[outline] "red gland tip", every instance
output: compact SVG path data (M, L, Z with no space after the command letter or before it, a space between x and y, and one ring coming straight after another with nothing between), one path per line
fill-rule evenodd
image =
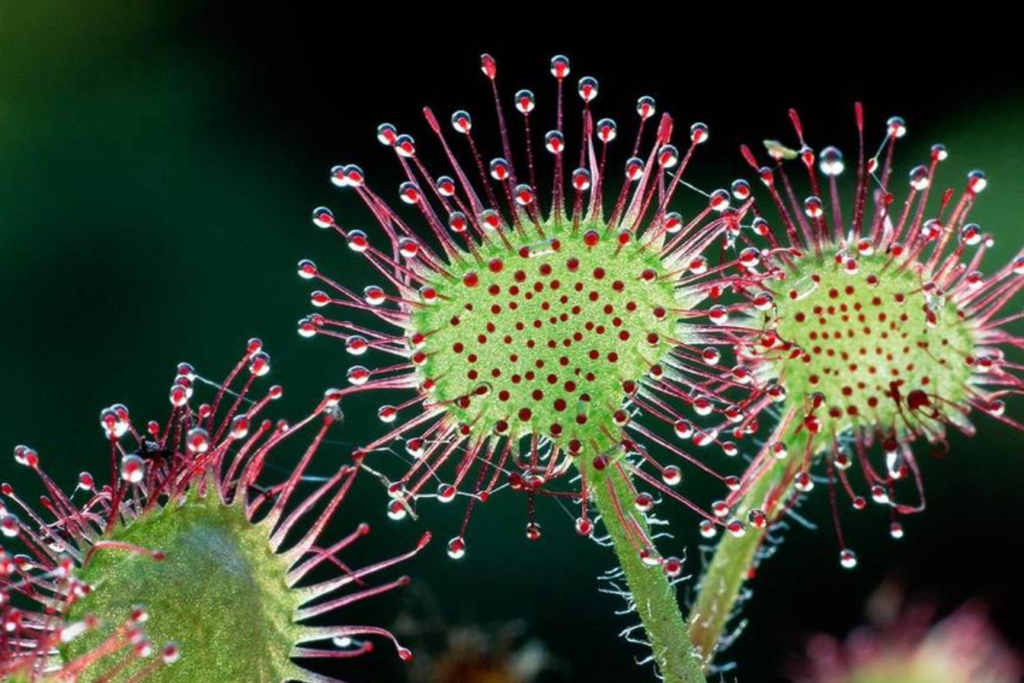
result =
M481 68L483 72L489 79L494 80L496 77L496 62L492 56L488 54L483 54L481 57Z
M440 133L440 126L431 108L429 107L424 107L423 112L424 116L432 130L435 134Z
M791 120L798 137L803 145L804 136L802 123L796 110L792 108L789 111L789 116Z
M673 128L673 119L668 113L664 113L659 124L658 138L659 146L668 143L671 137Z
M424 533L420 539L417 544L417 551L424 549L432 540L432 533L428 531Z
M751 150L746 144L742 144L740 148L741 153L744 158L747 162L755 171L759 171L760 168Z

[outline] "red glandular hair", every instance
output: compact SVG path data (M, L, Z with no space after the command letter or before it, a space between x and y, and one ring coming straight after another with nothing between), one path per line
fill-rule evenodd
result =
M579 80L580 113L568 117L564 100L570 61L556 56L551 68L555 81L553 129L543 135L545 155L553 161L551 203L541 207L542 153L534 148L538 123L533 92L521 89L513 99L520 125L511 125L498 89L496 60L485 54L481 65L496 106L501 156L485 162L469 112L457 111L451 119L457 142L428 107L423 112L447 176L428 169L416 140L387 123L379 127L379 140L394 152L405 178L398 195L417 212L415 222L390 206L354 164L333 168L332 182L355 192L378 224L386 246L375 246L378 237L342 225L326 207L314 210L313 223L336 232L378 272L384 282L357 292L305 260L299 263L299 276L325 285L312 296L313 305L355 313L356 321L316 314L299 321L299 333L340 338L354 356L371 351L397 359L373 368L357 365L349 370L349 381L360 391L382 396L379 417L394 428L360 449L364 455L398 446L412 460L407 472L390 482L392 516L403 517L425 496L449 503L462 493L468 502L464 525L449 547L454 558L464 553L466 524L475 505L506 485L529 497L528 537L540 538L532 506L536 496L566 497L579 503L578 531L592 533L586 472L597 470L641 553L652 546L632 517L650 511L656 500L670 498L689 506L709 522L742 535L746 522L730 518L724 503L698 504L678 488L686 466L713 479L724 495L739 479L721 475L701 448L713 445L729 456L739 452L737 441L756 431L758 413L780 395L773 383L759 383L746 365L731 362L733 349L749 331L727 325L729 306L703 306L742 293L758 282L759 252L741 232L740 217L748 212L753 199L744 196L734 208L728 191L692 194L700 203L686 219L673 208L681 189L694 189L682 178L709 130L699 122L690 128L681 150L673 145L674 125L667 113L655 124L655 100L645 96L638 101L639 126L622 175L610 152L619 129L612 119L595 120L596 78ZM573 170L567 142L568 120L576 119L581 140ZM736 300L767 306L768 299L753 294ZM614 487L614 478L627 480L628 500ZM458 144L466 147L468 167L459 160Z
M787 394L780 420L727 504L755 509L776 520L799 496L815 487L814 467L827 481L834 511L842 498L859 511L872 501L891 510L891 534L898 539L904 532L898 517L925 509L920 466L910 445L921 439L944 451L948 425L972 435L974 429L967 416L976 409L1020 430L1021 425L1005 414L1004 398L1021 393L1020 365L1008 359L1006 351L1022 346L1022 339L1006 328L1022 316L1004 309L1024 285L1024 250L988 277L978 270L994 239L969 219L976 200L988 182L981 171L972 171L962 187L936 191L938 167L948 154L945 146L935 145L926 164L913 168L904 182L894 170L895 148L907 130L902 118L889 118L881 147L869 158L864 151L864 112L858 103L855 114L860 143L852 192L844 195L839 181L846 162L834 146L817 153L805 143L803 126L795 111L790 112L800 149L790 150L775 142L766 143L772 164L762 166L748 147L741 151L766 188L767 200L755 201L747 183L739 180L733 188L750 197L745 220L767 245L762 254L766 269L762 293L772 301L764 310L751 303L742 309L750 329L739 354L762 381L775 381ZM847 546L835 514L843 566L854 567L857 557ZM895 487L901 480L912 482L914 500L900 502ZM789 179L787 161L806 169L806 185Z
M153 633L168 633L190 653L176 669L183 672L202 663L240 662L237 652L207 652L222 645L228 616L252 612L246 619L266 618L267 641L246 644L261 651L261 676L320 683L332 680L293 665L291 659L352 657L369 651L372 646L362 636L380 636L393 641L403 659L412 656L385 630L370 626L306 626L303 622L408 583L407 576L378 586L367 582L371 576L411 557L430 541L427 533L412 552L354 569L338 557L370 531L364 523L339 540L323 545L322 533L339 510L359 472L359 461L343 464L306 496L299 490L330 429L341 421L339 402L348 390L328 390L312 412L296 423L263 418L267 408L284 394L276 384L256 397L257 381L270 371L270 357L255 338L222 384L203 379L189 364L179 364L170 392L171 412L165 424L153 421L138 429L123 404L103 410L99 421L110 447L109 480L105 484L83 471L73 494L67 494L43 470L39 454L27 445L15 448L15 461L37 473L45 489L39 508L29 505L9 483L0 488L0 529L21 551L0 549L0 585L5 590L4 610L8 609L7 595L29 605L19 613L15 640L0 640L13 662L52 649L52 640L62 636L61 616L71 610L76 619L84 608L118 616L125 601L144 603L154 609ZM280 446L308 427L314 432L300 460L282 480L268 476L268 461ZM96 650L113 653L134 631L126 625ZM207 597L194 605L180 590L196 581L205 582L199 594ZM214 387L209 403L194 402L194 392ZM216 563L219 557L232 559L232 571L220 572ZM225 681L237 678L210 667L209 675ZM330 639L340 647L312 647L306 644ZM138 676L149 669L132 665L129 675ZM81 665L97 675L88 654ZM208 644L213 632L219 633L216 647ZM310 578L326 573L330 577L311 583ZM28 642L29 654L18 653Z

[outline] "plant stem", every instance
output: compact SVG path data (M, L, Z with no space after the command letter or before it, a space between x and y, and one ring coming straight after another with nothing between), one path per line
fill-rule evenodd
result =
M691 610L689 622L691 641L699 653L705 667L711 664L719 641L726 627L741 593L742 588L749 575L766 532L764 529L749 528L744 536L738 538L727 534L721 539L711 562L706 569L701 581L697 599ZM736 516L746 515L747 510L759 506L774 483L774 477L764 476L743 499Z
M588 462L585 466L591 499L595 504L613 544L620 565L645 630L660 674L665 683L705 683L701 661L695 652L673 588L662 568L645 565L637 549L631 541L622 516L629 514L635 497L630 482L612 472L599 472ZM641 515L633 516L648 536L647 523ZM609 489L609 481L614 494Z
M698 595L689 617L690 637L706 668L711 664L722 636L735 609L744 585L754 568L759 550L767 532L776 519L783 506L779 504L778 509L768 512L768 525L763 529L750 527L741 538L724 534L700 582ZM792 477L786 478L792 467L791 458L802 458L807 443L806 432L789 433L784 440L792 454L788 459L772 463L741 500L733 515L742 519L753 509L764 510L766 501L780 482L788 488ZM788 495L783 495L778 500L785 500Z

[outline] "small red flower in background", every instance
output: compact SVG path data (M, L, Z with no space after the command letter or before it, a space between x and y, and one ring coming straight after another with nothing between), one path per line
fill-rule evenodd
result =
M1012 650L988 619L985 609L975 603L963 606L948 617L936 621L936 609L928 603L912 603L904 609L900 595L884 590L873 601L876 614L872 624L858 629L842 640L826 635L815 636L808 643L805 659L793 677L799 683L1018 683L1024 671L1019 655Z

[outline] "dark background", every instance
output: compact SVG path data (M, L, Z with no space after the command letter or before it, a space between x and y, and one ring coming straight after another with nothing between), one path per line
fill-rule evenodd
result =
M326 203L350 226L370 227L369 217L355 198L331 187L326 172L335 163L359 163L389 200L398 182L396 164L374 138L376 125L387 120L427 142L419 108L430 103L443 121L455 108L473 111L483 142L493 143L489 89L477 66L481 51L497 56L505 98L523 86L538 93L540 115L551 115L550 57L563 51L573 59L572 82L586 74L600 78L599 114L613 116L630 140L636 97L649 93L685 127L698 119L711 125L711 142L702 149L693 180L710 190L747 171L736 153L738 143L776 137L795 145L785 111L799 107L813 147L836 144L853 154L853 101L865 101L872 140L879 140L888 115L904 115L911 130L897 155L901 174L926 158L927 145L940 140L952 149L938 185L959 187L967 170L984 167L991 182L973 217L1001 240L986 269L1016 250L1024 205L1024 85L1016 62L989 53L995 38L978 32L964 42L941 41L914 23L871 25L855 36L789 26L744 36L723 29L724 18L700 15L678 30L651 20L634 32L610 18L592 28L536 17L504 33L498 20L480 28L430 29L394 6L368 7L366 19L340 9L269 12L187 2L0 2L0 442L37 446L51 475L70 487L82 467L101 471L105 457L97 411L118 400L129 404L136 420L163 416L173 364L187 359L208 376L218 378L234 363L249 335L262 336L274 358L274 379L287 387L284 413L297 418L327 386L342 385L350 360L337 342L298 339L293 322L308 311L308 287L295 276L295 261L306 256L358 286L375 280L334 236L311 227L309 210ZM998 624L1017 647L1024 643L1024 596L1017 562L1023 525L1017 495L1024 483L1021 435L980 416L981 435L969 441L954 437L951 457L924 463L931 505L926 516L909 521L904 542L889 542L882 515L847 515L847 530L863 561L856 573L839 569L824 495L815 496L804 512L824 525L820 531L795 530L756 581L748 632L724 658L740 664L730 676L742 681L778 681L812 632L843 633L862 620L866 597L890 577L950 608L971 597L988 601ZM461 513L428 505L425 522L438 531L438 542L406 570L417 578L418 589L374 601L352 617L393 624L397 611L414 612L448 628L476 624L489 633L516 619L559 660L557 681L649 680L631 661L644 652L615 637L631 621L612 614L621 605L598 591L597 575L612 563L604 551L575 537L569 516L554 505L542 506L543 542L526 542L524 502L506 495L495 499L473 522L470 554L457 564L444 554L444 541L457 530ZM366 519L377 531L356 555L367 560L406 549L422 528L386 521L382 494L370 481L342 511L337 530ZM341 674L360 681L401 681L403 667L384 648ZM338 439L363 441L355 425L376 410L370 399L351 406ZM674 512L695 573L700 567L693 518ZM0 472L28 490L30 480L7 459ZM424 653L444 648L435 637L406 639ZM346 458L349 448L337 443L324 457Z

